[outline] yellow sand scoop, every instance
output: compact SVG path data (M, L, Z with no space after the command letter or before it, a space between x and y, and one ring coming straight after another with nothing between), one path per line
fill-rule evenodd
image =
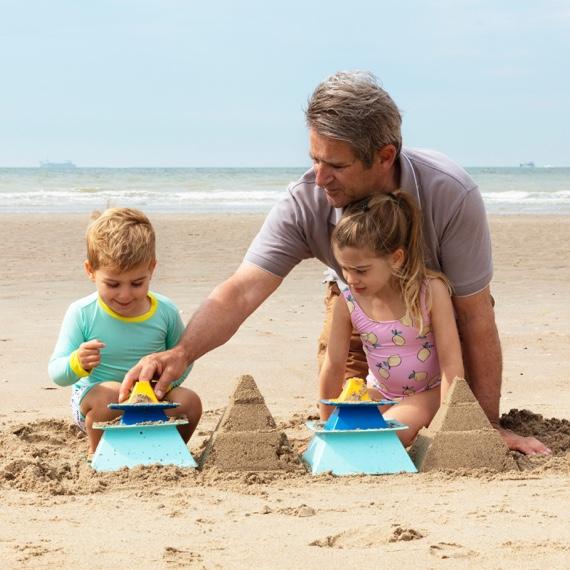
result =
M158 400L151 385L150 381L137 381L134 386L130 396L127 403L129 404L140 403L158 403Z
M355 377L347 379L341 393L338 398L329 400L332 402L348 402L371 401L366 385L365 380Z

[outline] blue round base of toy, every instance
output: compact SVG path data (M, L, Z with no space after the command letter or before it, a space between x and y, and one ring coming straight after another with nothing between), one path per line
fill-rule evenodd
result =
M177 408L180 404L167 402L161 403L139 403L135 404L123 403L109 404L107 408L124 411L121 419L121 423L127 425L131 425L144 422L163 421L167 421L168 417L164 411L166 409Z
M396 404L396 402L389 400L373 401L339 402L323 399L321 402L327 405L335 406L335 409L325 424L324 429L333 431L338 430L365 429L385 428L389 426L379 410L379 406Z

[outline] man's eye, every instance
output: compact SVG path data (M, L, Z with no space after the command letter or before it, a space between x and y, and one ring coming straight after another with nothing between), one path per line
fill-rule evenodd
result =
M108 283L105 285L110 288L117 288L118 286L118 284L114 284Z
M139 283L133 283L132 286L136 288L139 287L140 287L144 284L141 282L137 282Z

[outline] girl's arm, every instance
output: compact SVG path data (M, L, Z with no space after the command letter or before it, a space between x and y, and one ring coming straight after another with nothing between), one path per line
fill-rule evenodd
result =
M455 376L464 377L464 371L461 348L453 306L447 286L441 279L434 278L429 281L431 297L431 323L434 335L442 378L441 385L441 401L442 401Z
M323 365L319 377L319 393L320 399L329 399L338 397L342 390L346 364L352 331L352 324L346 301L341 295L336 302L333 311L330 336L328 340L327 349ZM321 420L326 420L333 411L332 407L319 402L319 407Z

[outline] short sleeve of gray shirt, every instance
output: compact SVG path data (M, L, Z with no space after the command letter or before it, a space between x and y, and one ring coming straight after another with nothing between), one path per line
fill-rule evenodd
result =
M401 189L415 196L422 213L426 261L429 268L445 273L451 282L456 296L467 296L482 290L490 283L493 271L489 228L482 198L477 186L465 171L442 154L431 151L404 149L400 155ZM280 277L285 277L301 260L316 257L342 277L341 270L333 256L329 238L341 213L329 205L323 192L315 183L314 171L309 170L299 181L290 185L286 193L273 208L247 251L244 260Z

